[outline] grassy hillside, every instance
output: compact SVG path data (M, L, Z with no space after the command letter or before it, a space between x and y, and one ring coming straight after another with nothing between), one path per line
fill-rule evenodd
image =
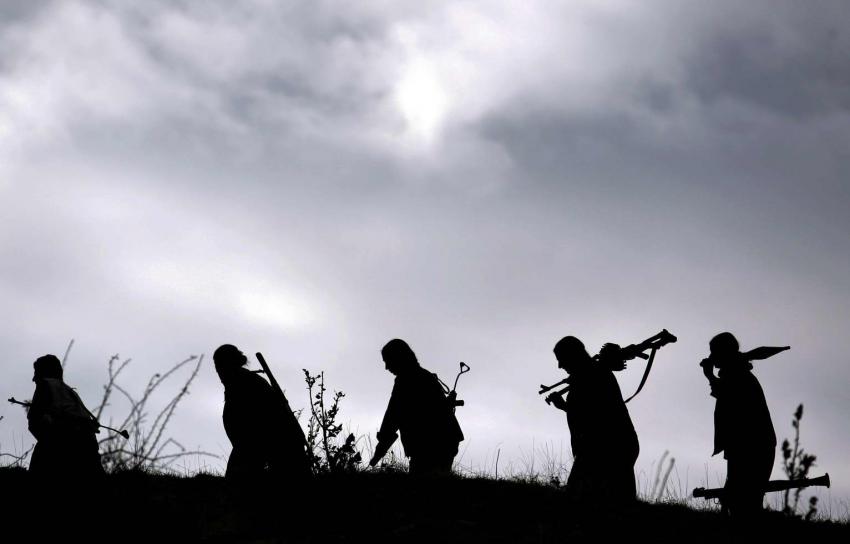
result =
M0 469L3 535L30 535L38 539L69 535L86 542L98 541L313 542L560 542L597 541L601 538L634 538L642 541L715 542L727 541L741 531L715 512L693 510L683 506L640 503L615 512L602 505L581 505L571 502L563 491L548 486L484 479L448 478L415 479L403 474L368 472L321 478L302 488L283 485L265 485L260 490L235 487L216 476L201 475L187 478L139 473L111 474L102 486L55 485L48 488L35 487L22 470ZM777 514L769 516L758 529L764 541L850 542L850 525L845 523L809 522L785 518Z

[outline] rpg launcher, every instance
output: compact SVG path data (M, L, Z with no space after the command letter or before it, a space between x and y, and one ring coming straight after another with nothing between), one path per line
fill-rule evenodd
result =
M643 388L647 380L653 364L656 351L667 344L676 342L678 338L664 329L655 335L639 343L626 346L620 349L616 356L617 361L621 363L637 358L647 360L647 365L640 383L636 391L625 402L632 400ZM568 382L568 378L547 386L541 384L538 394L544 394ZM544 399L548 405L558 396L562 396L568 392L569 385L559 390L549 394ZM598 362L602 351L591 359ZM621 370L622 366L613 369ZM650 354L643 353L649 350Z
M823 486L829 488L831 483L828 473L820 477L808 479L782 480L772 480L767 483L763 491L763 493L784 491L792 489L798 489L813 486ZM714 488L708 489L701 487L693 490L692 494L694 498L713 499L718 499L722 501L725 497L726 492L725 488Z

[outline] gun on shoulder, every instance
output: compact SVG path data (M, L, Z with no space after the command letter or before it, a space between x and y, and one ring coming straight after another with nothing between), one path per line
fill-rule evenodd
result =
M31 403L29 402L19 401L13 397L12 397L8 399L7 399L9 403L16 404L24 407L28 409L31 405Z
M768 482L764 489L764 493L784 491L786 490L804 488L812 486L823 486L829 488L831 483L828 473L820 477L808 479L784 480L772 480ZM725 488L712 488L708 489L701 487L693 490L692 496L695 498L714 499L718 499L722 500L725 496L726 492Z
M636 344L631 344L619 349L617 355L617 359L623 363L636 358L647 360L651 357L643 352L649 350L653 351L677 341L677 337L670 333L666 329L662 329L660 332ZM542 395L551 391L568 382L569 378L566 378L551 385L545 385L541 384L538 394ZM569 385L544 397L547 404L551 404L555 398L566 394L569 389ZM649 373L645 373L638 391L639 392ZM599 361L601 352L591 358L595 361ZM620 371L623 367L614 369Z
M457 393L456 389L459 377L471 370L469 366L463 362L459 362L459 372L456 377L453 387L451 389L437 377L437 379L444 389L447 396L447 401L453 413L456 407L465 406L465 401L457 399Z
M677 337L667 331L667 329L663 329L659 333L637 344L631 344L620 349L620 356L625 362L638 357L645 360L650 357L643 352L650 350L657 350L671 343L677 342Z
M307 441L303 430L298 422L282 389L273 374L262 353L257 352L256 356L264 374L268 377L271 386L275 394L285 411L285 422L292 432L299 437L305 449L306 456Z
M101 424L93 414L83 405L82 405L90 417L92 422L98 427L94 431L99 432L98 428L103 428L116 433L129 440L129 432L126 430L119 430L106 425ZM31 406L32 402L20 401L12 397L6 400L10 403L25 407L28 411Z

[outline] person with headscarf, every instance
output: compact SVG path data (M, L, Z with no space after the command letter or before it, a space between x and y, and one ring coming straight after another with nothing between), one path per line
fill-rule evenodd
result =
M237 480L249 480L266 475L302 479L309 475L303 431L286 403L276 397L271 385L259 375L247 369L247 358L236 346L225 344L216 349L213 356L216 371L224 387L225 400L222 417L225 431L232 445L232 450L228 460L225 478Z
M699 363L709 382L712 396L716 398L714 417L714 455L722 452L727 462L727 475L723 505L731 516L742 519L754 516L761 511L765 487L770 478L774 462L777 441L770 413L762 387L753 372L752 360L764 359L785 350L790 347L763 347L741 354L737 339L730 332L722 332L710 340L710 356ZM715 377L714 368L719 371Z
M436 375L420 366L415 354L406 342L394 338L384 346L381 351L386 370L396 376L390 399L377 437L379 442L369 465L375 466L386 453L399 436L406 456L410 459L409 468L411 473L450 473L460 442L465 439L454 413L454 408Z
M81 478L102 476L104 472L100 458L96 436L99 426L96 420L75 391L63 381L63 366L56 356L48 354L38 358L34 363L33 381L36 387L27 413L28 429L37 440L30 462L29 470L32 474L43 477Z
M620 348L615 344L605 344L597 359L591 358L580 339L567 335L556 344L554 351L559 367L568 373L568 392L565 399L560 391L549 395L546 399L560 410L566 412L574 461L567 482L567 489L573 496L590 504L620 504L634 501L636 496L634 465L639 453L639 441L613 371L625 369L624 359L619 356Z

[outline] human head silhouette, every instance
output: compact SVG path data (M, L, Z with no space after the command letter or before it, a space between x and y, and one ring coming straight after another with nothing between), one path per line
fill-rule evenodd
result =
M739 343L733 334L729 332L722 332L711 339L709 344L710 352L710 358L714 363L715 367L720 368L734 362L741 360Z
M388 371L397 376L418 366L419 364L415 354L406 342L400 339L392 339L381 349L382 358L385 363L385 367Z
M565 336L555 345L554 350L555 355L558 362L558 367L571 374L577 370L584 368L590 363L591 358L587 352L583 343L575 337L571 336Z
M247 358L235 345L225 344L216 349L213 355L215 369L223 383L228 379L240 368L247 364Z
M38 358L33 364L34 370L33 380L52 378L61 380L63 377L63 369L60 361L55 355L49 354Z

